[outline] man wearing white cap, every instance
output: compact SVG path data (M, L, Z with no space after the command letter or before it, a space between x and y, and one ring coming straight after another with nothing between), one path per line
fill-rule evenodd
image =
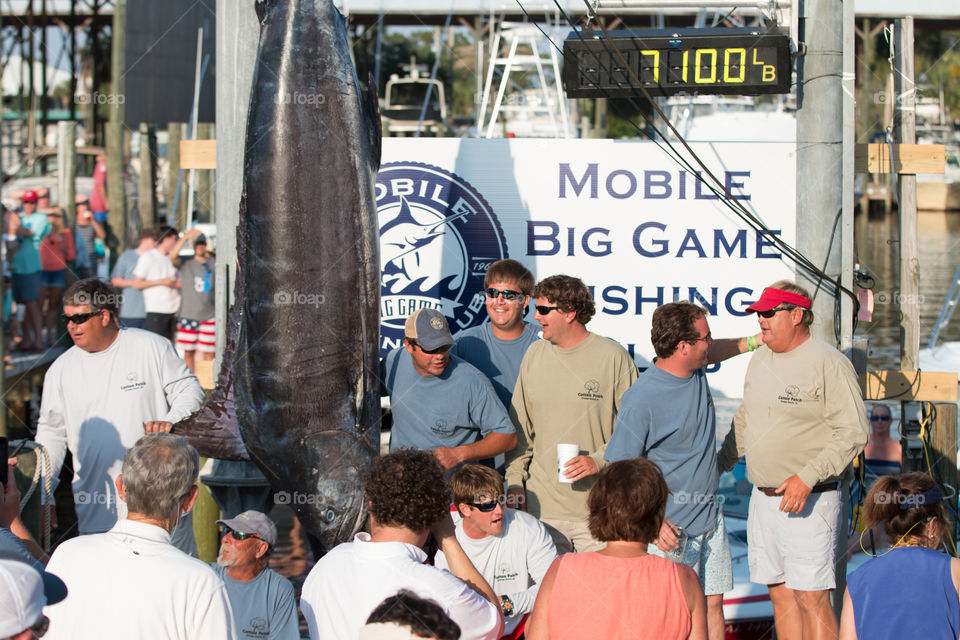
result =
M26 564L16 560L0 559L0 637L15 640L30 640L41 637L46 633L49 623L42 610L45 605L58 603L66 597L67 590L63 582L55 575L38 571Z
M211 565L226 586L239 638L282 640L299 638L297 609L293 587L288 580L267 566L270 554L277 541L276 525L264 514L254 510L248 510L231 519L217 521L224 532L217 562Z
M391 429L390 452L405 448L431 450L446 470L450 470L465 462L490 459L511 449L518 443L515 429L505 408L498 398L489 379L476 368L449 352L454 342L443 314L435 309L419 309L408 317L405 324L404 349L395 349L384 359L382 380L384 392L390 395L393 424Z
M828 596L836 586L834 561L838 530L841 526L842 478L848 465L865 447L869 430L857 377L851 362L833 347L811 336L812 304L809 293L792 282L780 281L765 289L758 301L746 309L757 314L765 344L753 355L745 377L743 400L717 458L720 470L731 470L739 458L745 454L748 478L754 485L748 516L748 553L751 581L768 585L779 638L836 638L839 629Z

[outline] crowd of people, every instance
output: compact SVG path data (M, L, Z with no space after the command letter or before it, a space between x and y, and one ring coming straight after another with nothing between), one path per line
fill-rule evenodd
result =
M657 358L642 373L622 346L587 329L596 309L589 290L580 279L560 274L537 281L525 266L509 258L490 265L483 286L489 321L454 337L442 312L424 307L407 318L403 345L383 359L381 377L391 408L390 453L375 460L364 487L369 520L362 531L318 559L304 582L299 604L311 638L724 638L723 594L732 588L732 562L718 490L719 474L744 457L751 484L748 555L751 580L769 586L778 638L887 637L878 633L868 612L892 605L872 594L874 583L909 574L930 616L931 635L960 626L957 563L935 551L946 533L946 516L938 486L924 474L884 475L874 481L865 505L866 525L884 529L893 547L851 575L840 622L830 606L845 489L854 459L867 447L867 464L896 457L883 407L874 409L870 424L852 365L835 348L813 337L810 294L792 282L774 282L748 309L760 322L758 334L713 339L706 309L688 302L665 303L653 313L651 339ZM197 561L189 512L196 498L197 453L184 439L169 433L173 423L200 407L204 393L171 342L177 276L170 260L185 240L172 229L146 232L114 278L117 285L146 292L142 311L106 282L95 278L77 281L62 293L63 312L75 347L56 360L46 374L36 441L47 450L56 478L69 450L73 460L73 492L81 536L57 546L45 568L68 588L66 597L18 616L17 621L48 626L51 637L297 638L297 603L290 583L267 566L278 535L268 515L252 511L219 522L224 537L214 566ZM750 352L742 404L723 443L718 448L715 411L705 367ZM0 507L0 547L39 567L47 560L10 508ZM204 278L205 251L199 250L194 281ZM4 505L20 501L4 490Z

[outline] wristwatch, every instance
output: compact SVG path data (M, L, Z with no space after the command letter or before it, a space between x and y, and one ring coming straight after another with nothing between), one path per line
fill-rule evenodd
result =
M514 605L512 601L509 597L505 595L501 595L500 598L501 609L504 616L512 616L514 612Z

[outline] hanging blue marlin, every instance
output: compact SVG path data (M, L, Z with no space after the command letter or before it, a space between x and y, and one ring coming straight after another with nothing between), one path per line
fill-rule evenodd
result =
M238 235L238 258L235 303L231 309L223 361L215 390L203 409L174 426L174 432L183 435L206 457L254 461L280 496L284 496L295 509L318 552L350 538L364 521L363 476L379 450L380 410L378 371L379 283L378 231L374 190L380 159L380 122L372 79L369 92L362 93L352 63L344 20L330 0L259 0L256 5L261 32L249 107Z

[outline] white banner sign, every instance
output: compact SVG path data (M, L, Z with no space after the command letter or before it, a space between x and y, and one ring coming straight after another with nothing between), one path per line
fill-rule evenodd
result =
M401 345L403 321L415 309L428 306L444 311L454 333L486 319L482 289L484 272L493 261L510 256L528 266L539 280L560 273L579 277L592 289L598 312L587 328L615 339L629 349L641 367L647 367L654 356L649 335L652 312L660 303L687 299L708 308L714 337L744 336L758 331L757 319L744 311L766 285L794 274L791 266L767 240L761 238L715 196L696 175L683 169L652 142L601 140L514 140L385 138L383 160L377 183L382 275L382 353ZM730 192L787 243L796 244L794 143L700 143L692 147ZM716 395L740 397L747 356L725 361L709 375Z

